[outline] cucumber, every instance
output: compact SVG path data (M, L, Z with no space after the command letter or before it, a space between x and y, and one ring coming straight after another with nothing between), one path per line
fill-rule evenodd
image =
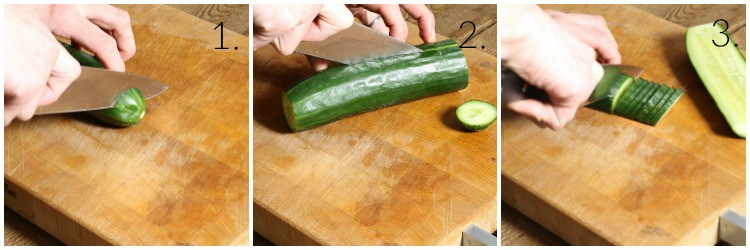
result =
M638 112L633 118L637 121L644 122L649 113L653 111L656 106L661 102L669 91L669 87L665 85L659 85L653 95L646 101Z
M622 116L625 110L629 109L633 105L636 95L641 91L642 91L645 86L644 82L640 81L637 81L631 85L620 100L613 113Z
M674 92L671 94L662 107L660 107L648 123L648 124L653 125L654 125L663 118L664 114L665 116L669 111L674 106L682 95L683 91L680 89L674 89Z
M658 86L648 81L641 79L637 80L643 82L644 86L643 90L636 96L634 101L630 108L624 112L623 117L631 119L635 116L640 108L648 99L654 92L653 92Z
M703 83L734 132L742 138L746 138L746 60L729 36L721 33L725 28L709 23L688 28L686 32L686 44L687 52L691 62ZM713 43L720 44L728 39L727 46L719 47Z
M496 120L497 114L497 110L495 106L486 102L478 100L470 100L460 105L456 110L457 117L462 125L467 129L473 131L481 131L488 127Z
M307 78L289 87L282 92L282 105L288 125L294 131L300 131L323 125L345 117L409 101L463 89L468 85L468 69L465 57L458 44L451 39L440 42L417 46L424 52L371 60L356 64L344 65L329 69Z
M140 90L136 88L131 88L121 93L113 108L91 111L86 112L86 113L102 121L116 126L125 127L131 126L137 124L145 115L146 107L144 98ZM61 42L62 46L83 66L95 67L100 68L104 68L100 61L95 57L68 44Z
M593 96L606 96L606 98L587 105L587 107L612 114L613 113L621 97L627 90L633 82L633 78L627 74L621 73L619 69L611 65L602 65L605 72L603 77L599 82L606 82L611 84L604 84L598 85L594 91Z
M651 125L654 125L655 119L655 118L659 112L663 109L665 109L665 105L668 101L671 96L675 93L677 89L671 87L667 87L667 89L660 101L656 104L650 112L644 116L644 117L641 121L644 123Z
M145 100L141 92L138 88L131 88L121 93L113 108L86 112L90 115L102 121L116 126L125 127L131 126L137 124L145 115Z

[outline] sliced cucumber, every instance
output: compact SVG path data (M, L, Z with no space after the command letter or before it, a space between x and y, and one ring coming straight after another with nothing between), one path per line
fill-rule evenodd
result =
M677 102L680 98L682 95L683 91L680 89L674 89L674 92L671 94L662 107L660 107L651 119L651 120L647 122L647 124L652 125L654 125L664 117L669 111Z
M630 108L634 104L635 96L645 87L645 83L641 81L637 81L633 83L623 96L620 101L616 107L614 111L615 114L622 116L626 110Z
M654 94L650 97L648 101L646 101L642 107L638 112L634 118L638 121L643 122L648 115L658 104L666 95L670 88L665 85L659 85Z
M677 89L669 87L667 87L667 90L664 95L661 99L653 108L649 113L644 116L644 117L641 121L645 123L651 125L655 125L654 120L658 113L663 109L665 109L665 105L673 94L675 93Z
M594 91L593 96L606 96L606 98L590 104L587 107L609 113L613 113L621 97L629 88L633 82L633 77L623 73L617 68L611 65L604 65L603 67L605 72L603 78L599 81L610 84L598 84Z
M722 33L725 29L714 23L709 23L688 28L686 32L686 48L691 62L706 88L711 95L732 129L738 136L746 138L746 60L729 36ZM714 44L729 40L726 46L719 47Z
M645 87L635 99L633 104L629 109L625 111L624 117L631 119L633 119L637 113L646 101L653 95L655 91L658 86L647 81L642 79L637 80L644 82Z
M496 120L497 114L497 110L495 106L486 102L478 100L470 100L460 105L456 110L457 117L461 123L466 129L474 131L481 131L488 127Z

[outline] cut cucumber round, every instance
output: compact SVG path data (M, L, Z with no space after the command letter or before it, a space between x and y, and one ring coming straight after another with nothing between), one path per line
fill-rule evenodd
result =
M491 125L496 120L497 114L497 108L492 104L478 100L471 100L462 104L457 108L456 113L459 120L466 129L474 131L480 131L485 129Z

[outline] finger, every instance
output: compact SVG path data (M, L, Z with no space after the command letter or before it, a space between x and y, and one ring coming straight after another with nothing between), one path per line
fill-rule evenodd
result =
M351 12L344 5L334 4L325 4L320 10L320 12L314 20L312 25L310 25L303 39L305 41L318 41L323 40L332 35L351 26L354 20Z
M42 91L38 91L38 92L34 94L33 98L22 107L21 110L18 115L18 119L24 121L30 120L33 116L38 106L39 101L43 93Z
M77 19L69 24L56 26L52 33L59 35L72 40L94 54L97 58L101 60L103 65L108 69L118 71L125 71L125 65L118 49L116 40L112 37L108 35L97 26L81 16L78 17L73 17Z
M302 40L305 35L311 24L312 23L304 23L295 27L290 31L274 39L271 43L281 54L285 55L289 55L294 52L296 48Z
M596 62L594 62L591 66L591 71L590 69L591 74L590 78L594 85L598 83L602 78L604 74L604 70L602 65Z
M534 123L541 128L548 128L547 124L545 123L545 119L542 115L544 112L545 104L537 100L531 99L525 99L518 101L510 102L506 104L507 108L521 115L526 117Z
M525 99L525 100L508 103L507 106L509 109L529 118L538 125L542 125L542 127L547 127L556 130L561 128L574 117L574 116L578 107L554 106L548 103L543 103L537 100L531 99Z
M79 77L81 69L80 64L60 46L60 53L54 65L50 74L50 78L48 79L47 84L39 101L38 105L42 106L50 104L56 101L60 96L68 87L71 83Z
M136 51L136 46L130 19L128 12L110 5L79 5L82 15L90 21L106 31L111 31L111 35L116 41L118 50L122 59L126 61L134 55Z
M431 43L436 41L435 30L435 19L433 14L425 5L421 4L404 4L400 6L413 18L418 21L418 25L420 32L420 36L423 41L427 43Z
M598 60L602 63L608 63L617 64L621 63L621 56L618 50L618 45L613 35L608 27L605 19L600 16L581 14L568 14L551 10L544 10L558 22L563 22L568 27L577 30L584 30L587 32L576 32L569 30L570 32L585 44L594 49L598 54Z
M337 63L324 59L307 55L306 56L311 66L316 72L320 72L337 65Z
M402 15L398 6L396 5L362 5L364 8L376 13L379 13L385 24L389 29L389 35L399 40L404 41L406 40L408 32L407 24Z
M380 32L385 34L389 34L389 29L385 24L382 18L376 13L370 11L363 8L350 8L354 17L358 18L362 24L367 26Z

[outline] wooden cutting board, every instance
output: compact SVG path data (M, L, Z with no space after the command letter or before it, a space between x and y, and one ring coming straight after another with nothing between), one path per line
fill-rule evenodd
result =
M248 146L248 38L224 29L224 45L239 50L217 50L220 36L214 25L166 6L156 5L132 6L118 6L130 13L138 51L126 65L128 72L156 79L170 86L166 92L148 101L147 114L139 124L129 128L109 127L83 114L38 116L27 122L14 122L6 128L4 144L5 204L66 244L75 245L249 245Z
M303 55L282 56L268 45L253 52L253 102L254 170L253 174L254 230L278 245L459 245L461 231L471 223L491 232L496 229L496 147L497 125L493 124L485 131L470 133L462 130L455 115L455 108L466 100L478 99L497 104L496 83L497 58L483 53L478 49L464 49L469 67L470 82L467 89L386 108L337 121L311 130L293 133L288 127L282 112L281 90L314 73ZM409 24L409 44L420 44L416 26Z
M718 216L727 208L745 214L745 140L735 137L689 61L685 46L685 28L626 5L552 5L542 7L564 11L603 15L620 46L623 63L644 67L643 78L678 86L686 91L682 98L657 126L653 127L585 108L580 109L575 119L561 131L540 130L523 117L505 110L502 115L502 174L501 187L502 199L526 215L572 244L581 245L712 245L717 244Z

